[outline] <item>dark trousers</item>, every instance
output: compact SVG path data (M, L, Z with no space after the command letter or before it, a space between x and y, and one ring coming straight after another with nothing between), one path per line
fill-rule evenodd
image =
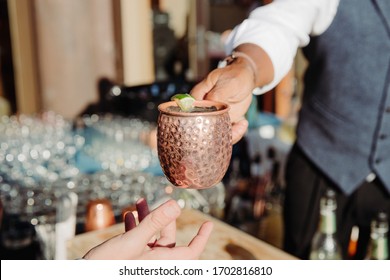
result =
M359 227L359 236L357 252L354 259L364 259L366 255L370 234L370 225L371 221L379 211L386 211L390 218L390 195L385 189L381 182L377 179L371 182L363 182L355 192L348 196L341 192L337 185L323 175L321 171L306 157L298 146L294 145L289 156L286 167L286 188L283 212L284 230L284 250L302 259L307 259L309 255L312 238L318 227L319 219L319 211L320 199L326 188L330 188L336 191L337 208L336 212L337 226L337 234L343 253L343 259L348 258L348 246L350 238L351 229L355 225Z

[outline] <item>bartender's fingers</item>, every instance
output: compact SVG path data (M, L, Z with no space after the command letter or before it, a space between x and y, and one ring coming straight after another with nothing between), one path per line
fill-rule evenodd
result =
M201 100L205 99L205 97L214 87L218 79L218 77L211 72L207 77L207 78L203 80L194 86L191 90L190 94L197 100Z
M245 82L243 83L236 78L239 73L235 69L231 68L217 68L212 71L208 74L206 78L197 84L192 88L190 93L195 99L200 100L204 99L222 102L230 102L231 99L237 96L238 92L242 91L243 85L245 85Z
M228 103L240 102L245 99L251 94L254 87L253 80L253 72L247 70L249 69L244 65L238 64L234 67L230 66L215 69L208 74L206 78L201 81L192 88L190 93L195 99L200 100L204 99L218 101Z
M244 135L246 132L248 128L249 123L248 122L246 119L243 119L237 122L232 125L232 140L233 144L237 143Z
M168 200L168 201L158 207L143 219L138 226L131 231L134 235L138 237L137 243L142 244L147 244L150 240L154 236L172 223L180 215L181 211L179 206L176 201L172 200Z

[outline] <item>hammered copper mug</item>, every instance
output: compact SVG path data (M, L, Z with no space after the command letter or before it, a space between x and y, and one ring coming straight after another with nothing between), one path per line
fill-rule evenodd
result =
M159 113L157 132L157 147L160 164L167 179L175 186L181 188L203 189L213 187L222 180L228 168L230 162L232 151L232 141L231 122L228 112L229 108L228 104L213 101L204 100L200 101L195 101L194 105L200 107L208 107L215 106L217 111L207 112L182 112L177 110L171 111L170 106L177 106L176 102L172 101L163 103L158 106Z

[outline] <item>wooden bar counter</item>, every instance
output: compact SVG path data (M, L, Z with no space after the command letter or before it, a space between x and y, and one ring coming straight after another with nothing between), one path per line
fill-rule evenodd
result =
M177 245L187 245L196 233L203 222L208 220L214 222L214 228L206 247L200 258L204 260L221 260L244 259L283 260L292 260L297 258L277 248L219 220L203 213L197 210L187 209L183 209L181 215L177 221ZM68 242L68 249L67 253L68 259L79 259L91 248L101 243L109 238L124 232L124 224L120 223L105 229L81 234L76 236Z

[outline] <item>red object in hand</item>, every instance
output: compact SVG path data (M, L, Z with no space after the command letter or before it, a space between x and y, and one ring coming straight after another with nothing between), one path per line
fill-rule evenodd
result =
M150 212L149 209L147 202L143 197L136 202L136 208L138 215L138 219L140 223ZM136 220L133 213L129 210L124 216L125 230L126 232L136 227ZM156 239L152 242L148 243L149 248L150 247L154 247L157 241L157 239Z
M143 197L136 202L136 208L138 215L138 219L140 223L150 212L149 209L147 202ZM130 230L135 227L136 227L136 220L134 214L133 215L132 211L129 211L124 214L125 232L126 230L126 232Z
M126 232L136 227L136 221L134 216L132 212L131 211L127 211L129 212L125 213L124 218L125 230Z
M140 222L150 213L149 208L147 202L143 197L136 202L136 210L137 208L139 222Z

